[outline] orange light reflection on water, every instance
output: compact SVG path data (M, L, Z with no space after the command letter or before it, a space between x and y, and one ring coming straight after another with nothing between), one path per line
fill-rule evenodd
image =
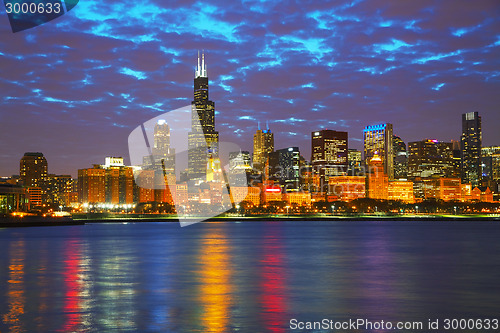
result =
M24 240L10 242L9 255L10 259L9 268L9 275L7 296L9 312L3 315L3 323L9 327L8 332L16 333L25 331L20 317L25 313L25 304L26 300L24 286L25 264L24 266L25 254L25 245Z
M231 278L230 247L225 236L220 234L220 231L214 230L204 240L201 247L201 254L200 258L201 264L200 279L201 283L200 294L200 303L203 308L201 320L205 332L224 332L229 330L228 327L230 315L230 308L232 303L231 292Z

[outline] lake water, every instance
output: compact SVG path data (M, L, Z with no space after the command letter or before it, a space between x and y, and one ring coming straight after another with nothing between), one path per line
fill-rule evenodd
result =
M339 322L361 318L373 321L422 321L426 326L429 319L462 318L500 318L500 223L494 222L294 222L201 223L182 228L176 223L91 224L80 226L0 229L0 332L102 332L113 331L170 332L338 332L338 330L290 329L290 319L303 322L327 319Z

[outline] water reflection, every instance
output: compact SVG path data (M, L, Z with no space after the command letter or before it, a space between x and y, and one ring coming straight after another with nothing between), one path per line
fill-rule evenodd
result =
M231 248L228 242L227 236L222 228L218 228L208 232L203 239L199 254L200 258L201 268L199 273L201 285L200 290L199 302L202 307L201 321L204 332L224 332L229 331L229 327L230 309L232 305L232 292L231 279L232 275L230 258Z
M96 302L96 307L95 311L97 312L96 324L106 330L137 330L137 313L136 294L138 291L138 276L137 259L135 255L135 247L126 239L113 239L105 238L99 242L96 250L93 254L96 263L92 265L93 269L92 273L95 283L94 298Z
M497 314L500 291L496 286L500 275L500 244L497 240L499 224L474 222L468 225L431 223L403 227L396 223L334 223L295 222L291 223L209 223L188 229L169 224L109 224L62 228L26 228L22 230L0 230L0 242L5 250L0 253L0 332L97 332L120 331L153 332L287 332L290 318L305 320L364 318L375 320L424 320L446 316L457 318L483 318Z
M25 243L23 239L20 239L15 241L10 242L9 251L8 251L10 259L9 266L9 274L7 294L8 312L3 317L3 323L9 328L8 332L16 333L17 332L24 332L24 324L22 316L25 314L25 303L26 301L24 279L25 271L24 259L25 261Z
M286 273L284 265L285 255L282 243L284 238L282 234L280 226L269 226L264 237L262 250L261 269L261 298L263 322L266 329L270 332L285 332L285 325L288 319L286 313L287 308L286 287Z
M82 306L81 293L82 289L81 270L80 260L81 262L80 244L78 240L74 239L66 241L65 247L64 272L63 270L65 293L63 311L65 315L65 320L62 332L73 332L80 328L81 322L81 310Z

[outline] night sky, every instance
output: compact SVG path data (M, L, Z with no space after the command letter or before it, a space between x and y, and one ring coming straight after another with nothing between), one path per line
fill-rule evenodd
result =
M500 4L498 0L476 1L377 1L306 1L288 2L266 1L142 1L82 0L73 10L49 23L17 33L12 33L5 11L0 14L0 177L19 173L19 160L26 151L41 151L47 156L50 173L77 175L77 169L104 162L104 156L128 156L127 137L136 126L167 111L188 105L193 98L193 81L197 50L205 50L210 84L210 97L216 104L216 125L222 141L232 141L249 151L258 120L264 127L266 119L275 135L275 148L299 146L305 158L310 159L310 132L322 128L349 131L349 147L361 149L363 126L386 122L394 123L394 133L407 142L429 138L447 141L460 139L462 113L478 110L483 120L483 145L500 145Z

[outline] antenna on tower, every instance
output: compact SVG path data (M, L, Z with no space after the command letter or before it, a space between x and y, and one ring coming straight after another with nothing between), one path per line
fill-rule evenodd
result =
M266 128L269 132L269 127L267 119L266 122Z
M260 130L260 121L258 121L258 130Z

